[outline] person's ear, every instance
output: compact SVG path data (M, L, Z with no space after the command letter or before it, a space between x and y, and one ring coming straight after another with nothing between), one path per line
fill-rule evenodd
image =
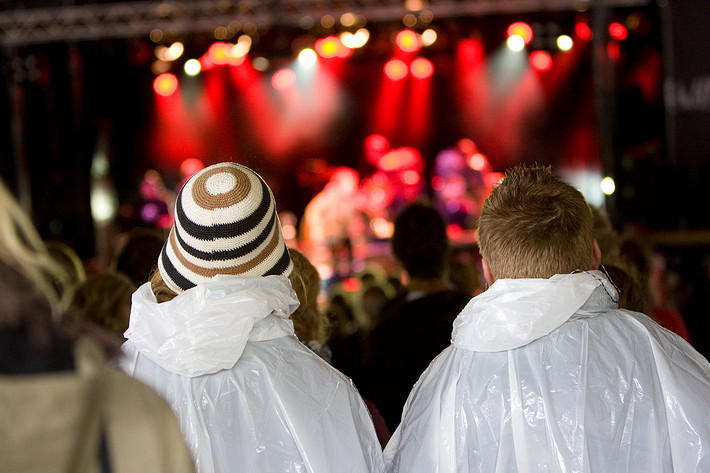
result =
M492 273L491 274L490 268L486 260L482 259L481 261L483 274L485 280L488 284L489 286L493 284L495 282L495 278Z
M600 269L599 268L601 264L602 256L600 248L596 239L594 239L593 242L592 268L594 270Z

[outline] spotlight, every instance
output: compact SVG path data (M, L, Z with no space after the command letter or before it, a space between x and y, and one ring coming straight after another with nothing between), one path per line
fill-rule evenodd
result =
M190 59L184 63L184 70L186 74L190 76L194 76L200 73L202 68L199 60L195 59Z
M320 39L315 42L315 49L319 56L326 58L333 58L340 55L340 51L343 46L339 39L334 36L328 36Z
M577 22L575 25L575 33L581 40L585 41L589 41L593 39L593 34L591 29L587 23L583 22Z
M552 65L552 59L549 53L545 51L535 51L530 54L529 61L533 68L539 71L547 71L551 69Z
M418 34L411 30L402 30L397 34L396 39L396 44L402 51L407 52L414 52L418 51L421 47L421 40Z
M507 41L507 45L510 50L515 51L521 51L525 46L525 42L523 38L517 35L513 35L508 37Z
M529 44L533 37L533 31L531 27L527 23L523 22L515 22L508 27L507 33L509 38L513 36L518 36L522 38L525 45Z
M311 66L315 64L317 60L317 56L314 50L308 48L302 50L299 54L298 59L299 63L304 66Z
M272 75L272 84L275 89L280 90L284 90L289 88L296 83L296 75L294 71L290 69L281 69Z
M434 71L434 67L432 63L428 59L422 58L418 58L411 62L410 69L411 74L412 72L412 76L418 79L426 79L432 76Z
M600 187L603 193L607 195L612 195L615 191L615 183L612 177L606 177L600 182Z
M162 96L169 96L173 94L177 90L178 84L178 79L174 74L170 73L164 73L157 76L154 80L153 85L154 91L158 94Z
M628 31L625 26L618 22L614 22L609 25L609 33L612 38L619 41L622 41L628 37Z
M391 80L397 81L405 78L408 72L407 66L402 60L394 59L387 62L384 67L384 71L387 77Z
M435 43L437 39L437 34L435 30L430 28L423 32L421 36L422 44L423 46L427 47Z
M557 43L558 48L563 51L568 51L572 49L573 45L573 41L571 37L567 35L560 35L557 39L556 43Z

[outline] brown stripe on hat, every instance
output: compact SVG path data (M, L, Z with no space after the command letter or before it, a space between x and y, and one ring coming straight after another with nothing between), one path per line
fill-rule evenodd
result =
M217 208L226 207L233 205L242 201L248 196L251 191L251 183L247 175L240 170L221 167L222 168L211 169L195 179L192 189L192 196L196 205L208 210L213 210ZM226 173L224 172L229 172L235 179L234 187L229 191L219 194L219 198L207 189L207 181L213 176Z
M170 233L170 244L181 265L191 272L203 277L210 278L218 274L226 274L239 275L248 273L274 254L279 245L280 239L280 233L277 228L264 250L248 261L238 265L210 268L199 266L189 261L180 250L179 245L176 240L174 231Z
M158 262L159 271L168 287L179 293L208 280L218 274L229 274L256 277L275 274L289 276L293 266L290 260L277 215L273 194L261 177L250 169L235 163L221 163L204 169L190 178L179 192L176 201L176 221L164 246ZM189 241L178 231L185 230L182 225L189 225Z

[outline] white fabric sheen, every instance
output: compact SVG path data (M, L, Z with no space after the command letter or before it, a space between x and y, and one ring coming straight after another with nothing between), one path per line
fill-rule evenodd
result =
M485 291L471 300L454 322L452 340L454 346L474 351L487 352L505 351L523 346L551 332L560 326L579 310L597 287L603 284L611 292L613 288L599 270L562 275L556 275L549 279L499 279Z
M679 336L661 327L644 314L618 309L617 294L604 278L575 315L545 336L513 350L485 352L450 346L434 359L415 385L405 405L401 423L383 452L388 473L573 473L704 473L710 471L710 363ZM600 273L588 272L588 278L601 278ZM524 307L528 299L520 298Z
M289 317L300 304L286 276L250 277L219 275L184 292L169 301L158 304L148 282L141 287L133 294L129 327L125 334L126 338L134 343L138 351L167 371L190 377L198 376L230 368L238 361L248 340L259 341L293 335L293 324Z

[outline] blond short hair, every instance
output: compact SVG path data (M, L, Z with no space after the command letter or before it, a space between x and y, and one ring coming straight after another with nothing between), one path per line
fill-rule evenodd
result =
M592 270L593 240L593 215L582 194L576 189L551 172L550 167L536 165L530 166L520 165L509 170L503 180L491 193L483 205L478 224L478 236L481 255L486 261L494 278L548 278L556 274L565 274L577 270Z

